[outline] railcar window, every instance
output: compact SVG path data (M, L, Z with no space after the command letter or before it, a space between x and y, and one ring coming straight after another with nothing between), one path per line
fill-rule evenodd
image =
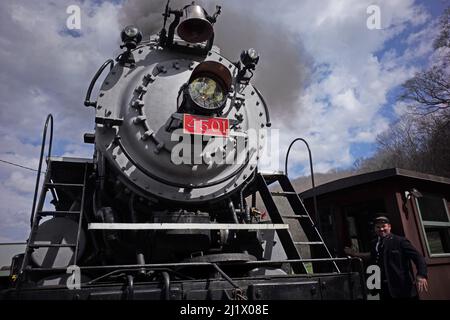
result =
M423 196L415 199L419 210L422 226L425 236L427 246L430 256L434 257L445 256L450 256L450 218L447 200L436 195L428 194L423 194Z

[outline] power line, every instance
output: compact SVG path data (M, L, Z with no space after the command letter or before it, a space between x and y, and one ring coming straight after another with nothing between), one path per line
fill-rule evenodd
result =
M14 166L29 170L36 172L40 172L38 170L28 167L15 163L0 159L0 163L1 162Z

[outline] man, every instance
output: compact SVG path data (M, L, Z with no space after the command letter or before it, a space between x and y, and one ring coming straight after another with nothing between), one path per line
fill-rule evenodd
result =
M381 275L381 287L380 300L401 299L414 299L418 296L417 292L428 291L427 274L427 267L423 257L411 244L407 239L391 233L391 225L389 219L385 216L379 216L374 219L375 232L378 237L371 243L370 264L375 264L380 267ZM415 287L412 274L411 259L417 268L416 283ZM356 254L347 248L343 250L348 254L363 257L361 254Z

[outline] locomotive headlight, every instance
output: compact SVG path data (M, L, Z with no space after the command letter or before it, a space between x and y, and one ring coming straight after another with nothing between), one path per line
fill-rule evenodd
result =
M139 31L136 27L132 26L126 26L123 31L126 37L131 38L132 38L138 35Z
M228 95L231 89L232 77L228 68L220 62L214 61L203 61L195 67L187 84L184 88L185 98L187 109L193 108L197 113L206 114L218 113L225 107Z
M241 53L241 61L244 65L246 67L252 69L254 69L259 60L259 56L256 50L252 48L245 50Z
M188 88L190 97L194 103L204 111L208 111L212 112L221 109L226 100L226 93L222 85L217 81L205 75L206 76L200 76L196 78L191 81Z
M141 42L142 38L142 34L138 28L134 26L130 25L124 28L121 33L121 39L124 43L125 46L130 49L133 49Z

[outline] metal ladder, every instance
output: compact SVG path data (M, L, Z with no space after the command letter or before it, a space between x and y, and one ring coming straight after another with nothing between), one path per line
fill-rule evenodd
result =
M66 247L73 248L74 252L72 264L76 263L78 256L80 235L81 231L86 190L87 175L88 169L88 164L84 163L83 183L60 183L52 181L52 161L48 160L48 167L43 186L35 214L33 216L33 220L30 235L27 244L21 270L21 274L25 271L32 270L31 266L28 266L33 250L39 248L56 248L62 248ZM76 243L63 244L59 243L55 244L39 244L35 242L41 219L48 216L57 217L78 217L78 226ZM62 190L64 189L73 189L71 190L81 189L80 210L74 211L59 211L61 210L47 211L43 210L43 208L48 191L51 191L54 195L58 190Z
M32 252L36 249L45 247L50 248L61 248L65 247L74 248L74 254L72 263L76 263L78 256L80 235L81 231L86 190L88 167L89 163L85 162L79 164L83 166L83 179L82 183L59 182L53 182L52 166L53 162L51 156L50 158L53 134L53 117L49 113L44 128L39 166L33 203L30 221L31 223L31 229L29 238L26 247L19 274L19 277L23 277L25 271L31 271L33 268L29 264ZM76 243L64 244L39 244L35 242L41 219L48 216L59 217L69 217L78 216L78 226ZM57 200L57 191L66 188L81 189L80 211L44 211L43 209L48 191L52 193L54 200ZM47 168L43 184L38 203L36 208L36 201L43 159L44 159L44 150L46 139L46 134L50 122L50 137L49 141L48 154L46 159L47 163Z
M295 241L288 229L276 230L288 259L303 259L301 253L300 247L305 246L314 246L321 249L320 254L326 256L321 258L329 258L334 270L340 274L340 271L314 222L290 181L286 175L282 173L275 173L265 174L259 173L257 176L257 182L258 190L270 217L273 223L285 223L285 219L294 219L299 223L299 227L303 230L308 240L303 242ZM286 197L295 215L282 215L273 198L275 196ZM300 264L295 264L292 266L294 273L308 273L305 263ZM268 186L275 182L279 182L282 192L274 192L270 190Z

